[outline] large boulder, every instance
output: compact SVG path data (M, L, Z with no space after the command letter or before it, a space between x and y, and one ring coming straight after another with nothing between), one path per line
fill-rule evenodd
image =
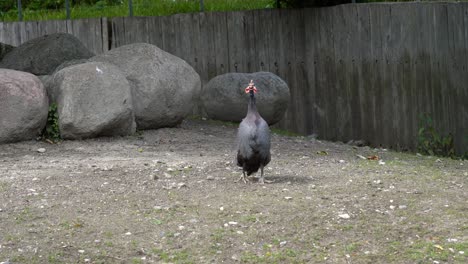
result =
M14 46L8 45L9 44L0 43L0 61L2 60L5 55L14 49Z
M193 108L198 100L201 90L201 83L200 78L196 71L187 63L183 60L160 49L154 45L142 43L138 43L119 47L108 52L94 57L89 60L94 61L103 61L113 63L122 69L130 83L132 91L135 116L138 129L154 129L164 127L172 127L178 125L185 118L192 113Z
M46 92L40 80L35 76L29 73L5 69L0 69L0 143L13 142L32 139L38 136L46 125L48 112L48 101Z
M47 35L33 39L24 43L5 55L3 59L0 63L0 68L6 68L29 72L38 75L50 75L62 62L78 59L86 59L92 57L94 54L85 47L77 38L70 34L62 33L57 33L55 34Z
M288 106L290 98L290 94L288 86L281 78L274 74L269 72L257 72L255 73L229 73L218 76L212 79L204 86L201 98L202 103L208 117L217 120L239 122L246 116L249 97L249 95L245 93L245 89L251 80L253 80L258 90L256 94L256 101L258 110L260 114L270 126L281 120Z
M49 92L52 99L57 105L59 120L59 128L62 137L66 139L76 139L89 138L99 136L108 136L129 135L135 133L135 126L130 86L123 72L116 66L108 63L98 62L89 62L68 67L61 70L54 75Z

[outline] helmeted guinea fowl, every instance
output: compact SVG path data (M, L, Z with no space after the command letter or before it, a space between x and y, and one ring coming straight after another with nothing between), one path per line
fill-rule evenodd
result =
M250 99L248 105L248 111L246 116L239 125L238 134L238 142L237 165L243 168L243 173L239 180L243 180L245 184L249 180L246 178L260 169L261 171L259 182L263 184L264 182L263 169L271 161L270 148L270 132L269 127L265 120L260 115L257 110L256 104L255 93L257 93L257 89L254 85L253 80L251 80L248 87L245 88L245 92L250 94Z

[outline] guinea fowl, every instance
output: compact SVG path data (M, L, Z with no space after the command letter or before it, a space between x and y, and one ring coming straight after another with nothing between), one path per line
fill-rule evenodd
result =
M264 180L263 171L264 167L269 163L271 158L270 151L270 132L269 127L265 120L260 115L257 110L256 105L255 93L257 93L257 89L254 85L253 80L251 80L248 87L245 88L245 92L250 94L250 99L248 105L248 111L246 116L239 125L238 134L238 142L237 165L242 167L243 173L238 181L242 179L246 184L248 179L247 177L261 169L261 175L259 181L260 183L269 182Z

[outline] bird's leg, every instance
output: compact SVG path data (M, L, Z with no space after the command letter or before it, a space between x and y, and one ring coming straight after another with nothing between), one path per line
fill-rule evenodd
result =
M262 166L260 167L261 171L261 175L259 181L260 184L269 183L273 183L274 181L269 180L265 180L264 177L263 173L264 171L264 166Z
M236 182L239 182L240 180L244 180L243 181L245 184L249 181L244 170L243 169L243 174L241 176Z

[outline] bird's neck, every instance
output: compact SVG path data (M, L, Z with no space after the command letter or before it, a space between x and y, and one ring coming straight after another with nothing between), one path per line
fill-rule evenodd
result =
M257 112L256 101L255 97L252 95L251 94L248 106L248 112L251 112L255 113Z

